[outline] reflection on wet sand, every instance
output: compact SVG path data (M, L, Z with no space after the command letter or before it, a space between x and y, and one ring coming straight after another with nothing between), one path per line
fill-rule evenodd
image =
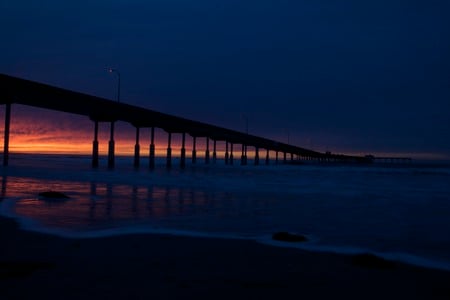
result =
M6 176L2 176L0 196L0 201L2 201L6 195L7 178Z
M131 221L135 222L156 221L173 217L186 217L196 215L206 214L210 211L224 205L213 201L218 194L201 190L194 190L188 187L141 186L121 185L106 183L91 182L87 183L83 182L48 181L44 183L43 180L18 178L3 176L2 181L2 188L1 193L2 197L9 197L19 198L13 207L15 214L35 220L46 226L69 227L81 227L101 226L102 223L115 224L119 225L123 222ZM49 203L38 198L38 193L48 189L67 193L71 198L67 201Z

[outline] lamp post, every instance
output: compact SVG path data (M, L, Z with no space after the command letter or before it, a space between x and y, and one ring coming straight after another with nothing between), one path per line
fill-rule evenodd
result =
M121 78L120 73L117 69L109 68L109 73L116 73L118 77L118 85L117 96L117 100L120 104L120 94L121 82Z
M243 146L243 151L241 159L241 163L242 165L246 165L247 163L247 145L246 142ZM248 136L248 119L247 115L243 114L241 114L241 117L245 119L245 127L246 133Z
M108 166L109 168L113 168L115 164L115 152L114 131L114 125L115 121L113 120L110 125L110 139L108 147ZM118 77L117 103L118 101L120 104L120 89L121 83L120 72L116 69L110 68L108 69L109 73L116 73Z

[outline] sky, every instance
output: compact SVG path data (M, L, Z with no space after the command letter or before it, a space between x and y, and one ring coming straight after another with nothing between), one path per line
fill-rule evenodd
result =
M249 133L324 152L343 153L405 155L415 157L450 158L450 17L450 1L438 0L419 1L381 0L375 1L337 0L226 0L152 0L42 1L0 0L0 28L1 44L0 73L24 78L115 100L117 96L117 77L107 72L108 67L116 68L121 73L121 101L167 113L242 131L248 119ZM90 151L94 125L83 117L15 105L12 110L11 149L18 151L43 151L58 146L61 151ZM133 151L134 130L129 124L119 123L117 127L120 151ZM106 149L108 126L101 124L100 148ZM165 147L165 133L159 132L160 146ZM148 133L142 131L143 144L148 144ZM0 123L5 117L0 108Z

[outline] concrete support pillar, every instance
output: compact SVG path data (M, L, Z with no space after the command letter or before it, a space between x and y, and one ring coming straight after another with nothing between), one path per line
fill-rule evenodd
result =
M266 165L269 165L270 164L269 149L267 149L266 156L266 162L265 160Z
M155 165L155 153L154 136L154 127L151 127L151 134L150 138L151 142L150 141L149 158L149 167L150 169L154 169Z
M9 139L10 131L11 111L11 103L6 103L5 112L5 118L4 137L4 145L3 160L3 164L4 166L8 166L9 160Z
M287 162L287 153L285 152L283 152L283 163L286 164Z
M139 142L140 134L140 128L138 127L136 127L136 141L135 145L134 160L134 167L139 167L140 163L140 146Z
M248 146L246 145L245 144L244 151L244 161L246 166L248 162L247 160L248 156L247 155L247 150Z
M98 133L98 126L99 122L98 121L94 121L94 137L93 144L92 163L92 167L97 168L99 165L99 152Z
M226 146L225 155L225 165L228 165L229 161L229 157L228 146L228 141L225 141Z
M257 147L255 147L255 154L254 165L259 165L259 148Z
M210 158L209 143L209 137L206 137L206 144L205 159L205 164L209 164Z
M217 141L215 140L213 140L213 164L216 164L217 156L216 148L217 146Z
M232 142L230 145L230 151L229 164L232 165L233 165L234 162L233 149L234 144Z
M194 135L193 139L193 143L192 158L192 164L195 164L196 162L196 138Z
M186 156L185 141L185 135L186 135L183 131L182 136L182 144L181 151L180 166L183 170L185 167Z
M110 124L110 138L108 146L108 166L109 168L113 168L115 164L115 151L114 132L114 127L115 123L113 120Z
M246 145L242 144L241 153L241 165L245 165L245 146Z
M279 151L276 151L276 164L278 164L279 160Z
M170 168L172 165L172 161L171 156L172 152L171 145L172 134L170 131L168 134L168 140L167 155L167 159L166 164L167 168Z
M294 159L294 154L292 153L290 154L291 158L291 161L295 160Z

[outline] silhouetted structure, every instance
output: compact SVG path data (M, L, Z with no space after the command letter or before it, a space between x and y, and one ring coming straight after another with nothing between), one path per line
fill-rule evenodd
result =
M259 149L266 149L266 164L269 164L269 151L276 151L276 163L278 163L278 152L283 153L283 163L295 163L294 156L299 160L340 161L365 162L372 162L372 158L321 153L292 145L204 123L162 113L156 111L64 89L7 75L0 74L0 104L6 104L3 164L8 165L10 121L11 117L11 105L15 103L30 106L81 115L88 117L94 122L94 133L92 163L93 167L98 167L98 122L110 122L110 138L108 148L108 167L114 167L115 154L114 127L115 122L122 121L132 124L136 129L136 139L134 165L139 167L140 161L140 149L139 132L140 128L151 128L149 155L149 167L154 168L155 160L154 127L161 128L168 133L167 162L169 168L172 164L172 152L171 143L173 134L177 133L182 135L182 142L180 166L185 168L185 137L186 133L193 137L192 163L195 164L197 155L196 146L197 138L206 138L205 162L210 163L209 140L213 140L213 162L216 162L216 142L221 141L225 142L226 150L224 159L226 164L233 165L233 146L240 143L242 147L241 165L247 165L247 146L254 147L255 151L254 163L258 165L260 161L259 156ZM287 161L286 154L290 154L291 160Z

